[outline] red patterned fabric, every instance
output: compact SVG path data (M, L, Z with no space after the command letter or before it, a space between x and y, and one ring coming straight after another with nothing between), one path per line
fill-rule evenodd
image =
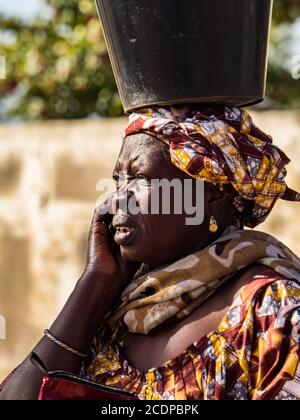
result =
M300 398L300 286L297 281L289 280L267 268L258 275L246 286L242 290L217 330L193 343L182 354L160 367L144 372L130 365L122 355L122 346L111 343L111 331L104 329L99 337L94 343L88 370L81 373L91 379L134 393L141 399L154 400L166 399L191 400L272 400L276 399L295 400Z

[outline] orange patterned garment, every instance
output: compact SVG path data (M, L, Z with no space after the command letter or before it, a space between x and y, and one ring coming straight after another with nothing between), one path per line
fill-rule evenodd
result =
M81 374L92 379L136 394L140 399L153 400L224 400L296 400L300 398L300 283L289 279L266 267L260 274L255 276L251 282L241 290L231 308L220 324L217 330L193 343L179 356L160 367L151 369L145 373L129 364L122 355L122 343L116 344L111 338L113 334L107 327L103 327L98 339L94 340L89 361Z

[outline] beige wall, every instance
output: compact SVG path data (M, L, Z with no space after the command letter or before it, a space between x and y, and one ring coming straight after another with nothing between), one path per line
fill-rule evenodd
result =
M17 125L0 125L0 314L6 317L7 340L0 340L0 379L26 356L43 331L54 319L74 286L84 267L88 229L98 195L96 188L97 180L110 176L121 142L121 134L126 121L121 119ZM290 164L288 180L291 187L300 189L300 112L276 112L272 111L254 115L257 124L274 136L277 144L281 146L294 161ZM276 235L300 255L300 205L280 202L269 219L261 228Z

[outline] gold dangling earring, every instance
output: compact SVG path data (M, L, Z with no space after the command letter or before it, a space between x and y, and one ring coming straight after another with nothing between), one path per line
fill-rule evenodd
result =
M219 227L218 226L216 219L212 216L211 215L209 227L209 231L214 234L215 233L217 232Z

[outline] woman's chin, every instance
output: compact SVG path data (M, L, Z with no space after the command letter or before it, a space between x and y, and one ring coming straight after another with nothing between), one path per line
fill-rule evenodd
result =
M155 268L161 265L164 265L164 261L158 261L155 255L156 253L154 252L150 254L149 253L149 249L146 250L148 251L143 250L140 244L137 248L132 246L128 247L120 247L121 254L124 259L129 262L132 262L143 263L150 267Z
M120 251L123 258L129 262L144 262L145 256L145 254L142 249L140 245L136 244L133 244L129 245L121 245L120 247Z
M149 255L149 248L145 249L140 243L136 244L132 244L129 246L120 246L120 251L123 258L129 262L132 262L143 263L147 265L152 266L154 263L154 255Z

